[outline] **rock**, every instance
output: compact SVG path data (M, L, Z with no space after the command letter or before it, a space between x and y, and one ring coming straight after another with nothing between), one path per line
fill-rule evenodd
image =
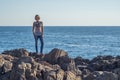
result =
M3 70L4 69L2 69L5 62L4 57L3 59L2 55L0 55L0 74L2 74Z
M108 72L104 71L102 75L99 75L101 76L97 78L100 80L118 80L118 76L115 74L111 72Z
M116 68L116 63L118 62L114 57L110 56L105 56L101 57L103 56L99 56L97 57L92 60L91 61L89 65L88 66L89 69L93 71L110 71Z
M58 70L62 68L57 64L56 65L52 65L52 67L54 70Z
M55 71L53 70L49 71L48 71L44 73L44 80L57 80L57 76Z
M13 49L15 50L4 51L3 54L0 54L0 80L120 80L120 56L115 57L109 56L100 56L96 57L93 59L91 60L81 58L83 57L70 58L67 53L63 50L57 49L53 49L49 54L39 55L34 54L31 52L29 56L28 54L29 52L24 49Z
M83 69L82 72L82 77L84 78L91 74L91 71L88 69Z
M10 55L15 57L19 57L28 56L29 55L28 51L22 48L20 49L8 50L3 52L2 54Z
M88 65L90 63L89 59L84 59L81 57L77 57L73 60L75 60L75 64L78 65Z
M21 63L22 62L27 63L31 63L35 62L33 58L29 56L25 57L22 57L18 59L17 63Z
M3 71L4 73L8 72L12 70L13 63L8 61L4 63L3 67Z
M68 66L70 63L73 64L71 63L75 64L74 60L73 59L68 57L69 56L63 56L65 57L61 57L58 59L58 63L63 70L66 71L68 70ZM73 67L74 67L74 66L73 65Z
M12 62L14 58L13 57L9 55L5 55L1 54L0 57L0 75L4 74L12 70L13 63Z
M64 78L64 74L65 74L63 70L60 69L56 71L56 75L57 79L55 80L63 80Z
M91 62L95 62L101 60L111 60L116 58L114 57L109 55L107 56L98 56L92 59Z
M96 71L92 73L82 80L118 80L118 76L114 73L105 71Z
M64 71L60 69L59 70L55 70L45 71L43 72L44 78L44 80L63 80L64 76Z
M35 59L36 62L43 61L44 61L44 58L46 54L37 54L34 52L29 52L29 56L30 56Z
M118 75L118 80L120 80L120 68L116 68L118 69L114 69L113 72L114 73Z
M97 72L99 71L96 71L83 78L83 80L98 80L96 78L100 76L103 72L101 71Z
M9 61L13 61L15 58L10 55L6 55L2 54L0 55L0 59L3 59Z
M40 61L37 63L43 64L41 65L47 66L52 68L54 66L49 63L45 61Z
M58 62L58 58L66 56L68 56L67 52L64 51L56 48L54 49L48 54L46 54L44 60L50 63L51 64L57 64Z
M64 79L67 80L82 80L80 76L77 76L73 73L69 71L68 70L65 74L65 75Z
M60 57L58 60L58 64L60 65L61 69L63 69L65 71L70 71L77 75L81 75L81 72L75 64L75 63L74 59L70 58L67 56L63 57Z

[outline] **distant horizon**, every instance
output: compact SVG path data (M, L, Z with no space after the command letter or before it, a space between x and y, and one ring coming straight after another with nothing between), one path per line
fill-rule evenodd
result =
M120 27L120 26L44 26L47 27ZM31 26L0 26L1 27L33 27Z

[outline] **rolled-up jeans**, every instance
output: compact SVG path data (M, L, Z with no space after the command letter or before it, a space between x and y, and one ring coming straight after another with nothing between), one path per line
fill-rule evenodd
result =
M40 51L41 55L43 53L43 49L44 43L42 35L36 35L35 33L34 37L35 39L35 43L36 53L38 53L38 39L39 39L41 44Z

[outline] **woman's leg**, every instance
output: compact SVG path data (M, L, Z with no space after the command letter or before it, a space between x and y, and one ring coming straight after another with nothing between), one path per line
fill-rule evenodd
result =
M40 53L43 53L43 49L44 45L43 37L41 36L40 35L40 40L41 44Z
M35 43L36 53L38 53L38 36L35 36Z

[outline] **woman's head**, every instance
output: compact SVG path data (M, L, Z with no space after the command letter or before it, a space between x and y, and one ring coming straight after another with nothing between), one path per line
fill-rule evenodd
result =
M35 15L35 19L36 21L40 20L40 16L39 15Z

